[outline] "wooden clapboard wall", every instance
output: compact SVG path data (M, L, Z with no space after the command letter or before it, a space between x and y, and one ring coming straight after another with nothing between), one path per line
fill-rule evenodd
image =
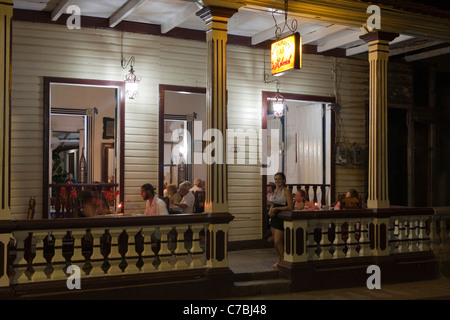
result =
M120 66L122 45L125 58L136 56L135 72L142 77L138 98L126 101L125 128L125 208L133 212L144 211L144 203L140 196L139 187L148 182L158 186L158 131L159 85L163 84L206 88L206 47L204 42L96 29L69 30L64 26L15 21L13 26L12 63L11 204L11 216L17 219L26 219L29 196L37 197L36 218L41 216L42 193L43 111L43 76L109 80L119 80L128 72ZM365 109L368 96L368 63L363 60L338 58L315 55L305 55L302 70L281 77L281 92L314 95L330 97L337 95L341 108L336 137L345 137L345 142L365 145ZM264 84L264 73L270 72L269 54L268 50L229 45L227 49L228 95L228 128L261 130L262 91L276 91L275 83ZM241 165L235 164L228 167L228 189L229 210L235 217L231 224L229 241L261 239L262 181L259 165ZM355 187L361 192L365 191L365 167L349 165L336 167L336 193L343 192L350 187Z

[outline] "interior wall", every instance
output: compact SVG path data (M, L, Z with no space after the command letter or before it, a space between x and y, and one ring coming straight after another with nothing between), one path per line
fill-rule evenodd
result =
M180 115L190 115L196 114L196 119L194 119L194 125L202 128L201 132L206 131L206 98L205 94L189 93L183 93L171 91L165 91L165 100L164 104L165 110L165 114ZM192 168L192 180L199 178L205 181L206 179L206 166L204 163L198 164L193 163ZM191 136L192 142L196 138L193 131Z
M113 143L115 139L103 139L103 118L115 118L115 111L117 103L116 98L116 89L112 88L72 85L64 85L52 84L50 89L51 93L50 108L57 108L84 109L91 109L96 108L99 114L95 114L93 147L94 155L89 155L87 150L85 150L85 158L93 156L94 173L92 182L101 182L102 156L102 143Z

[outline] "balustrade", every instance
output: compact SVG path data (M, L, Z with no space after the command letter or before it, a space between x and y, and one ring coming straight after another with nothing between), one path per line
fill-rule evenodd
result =
M294 194L298 190L304 189L306 195L305 199L310 202L314 203L318 203L320 207L325 206L330 206L330 184L287 184L287 186Z
M219 238L227 235L228 222L232 220L232 216L228 214L201 214L185 215L173 216L102 218L26 221L0 221L0 233L10 233L11 240L8 246L7 272L11 285L67 279L66 269L71 265L77 265L81 270L81 278L89 278L193 269L227 267L227 259L218 259L226 253L226 245ZM208 243L205 237L208 231L216 240L212 243Z
M430 251L433 244L435 249L448 251L450 243L450 229L446 228L450 215L444 219L433 216L433 211L429 209L411 211L405 210L378 211L370 209L362 209L349 211L318 211L312 212L304 211L283 212L278 215L284 220L285 230L285 260L289 262L300 262L321 260L344 259L359 257L377 256L393 254ZM430 227L433 221L435 227Z

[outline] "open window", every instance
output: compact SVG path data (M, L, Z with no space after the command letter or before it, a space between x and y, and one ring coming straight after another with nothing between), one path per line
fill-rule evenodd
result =
M203 146L201 139L198 139L194 131L197 129L201 136L206 128L206 89L202 88L164 85L160 85L160 102L159 135L160 152L159 157L159 181L158 192L161 197L163 195L164 183L177 185L181 182L187 180L193 184L196 177L206 181L206 164L202 163L195 163L193 152L202 152Z
M44 78L44 155L43 198L43 218L48 218L54 192L50 185L63 183L67 180L68 174L72 174L74 180L79 184L113 184L123 191L124 179L123 167L124 153L124 117L125 111L124 86L123 82L58 78ZM120 192L120 202L123 202L123 192Z

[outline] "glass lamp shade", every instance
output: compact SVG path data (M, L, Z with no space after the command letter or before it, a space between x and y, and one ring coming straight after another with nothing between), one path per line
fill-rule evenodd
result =
M278 95L273 103L273 105L274 115L278 117L282 117L284 113L284 103L285 101L283 97L279 96Z
M129 98L130 99L134 99L138 94L138 89L141 78L135 75L134 71L132 66L129 73L124 79L125 85L125 89L126 93Z

